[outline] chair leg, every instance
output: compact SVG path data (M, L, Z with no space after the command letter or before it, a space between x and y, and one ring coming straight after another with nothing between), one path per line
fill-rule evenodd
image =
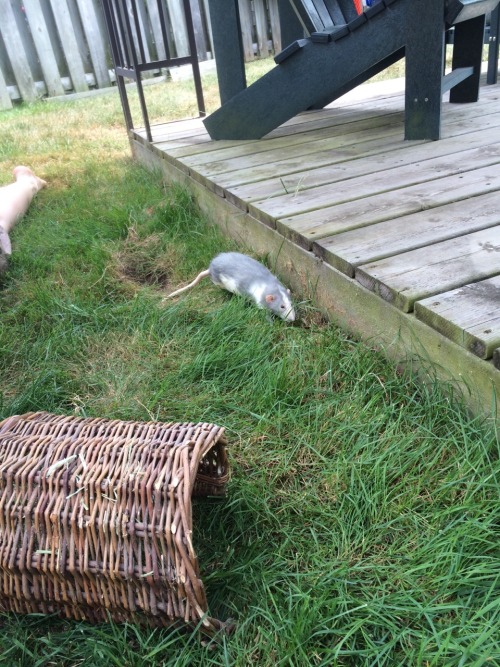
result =
M242 39L240 25L238 0L209 0L209 5L216 63L221 103L223 104L246 88L246 79Z
M485 14L459 23L455 27L455 34L453 52L452 69L464 67L474 67L474 74L458 84L450 90L450 102L455 103L466 103L477 102L479 95L479 90L484 37L485 19Z
M444 32L443 28L444 0L426 0L422 2L413 2L408 5L407 16L406 72L405 97L405 140L436 140L440 139L441 118L442 80L444 56Z
M490 38L488 54L487 84L496 84L498 77L499 42L500 22L500 7L499 6L491 13L490 24Z

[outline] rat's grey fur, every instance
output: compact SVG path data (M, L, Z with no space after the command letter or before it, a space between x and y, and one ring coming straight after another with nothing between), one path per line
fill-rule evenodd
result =
M266 308L281 318L288 321L294 321L295 313L290 298L290 291L282 285L278 279L262 264L247 255L235 252L228 252L217 255L211 262L208 269L202 272L188 285L170 294L167 299L177 295L193 287L205 277L210 276L213 283L231 292L251 299L260 308Z

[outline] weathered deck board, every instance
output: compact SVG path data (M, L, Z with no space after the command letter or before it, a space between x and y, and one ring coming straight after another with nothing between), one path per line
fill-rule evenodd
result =
M379 182L381 189L396 185L394 181L390 182L386 179L389 170L398 169L398 188L403 174L415 177L421 166L435 170L437 176L445 167L451 172L449 156L454 154L457 161L453 166L455 170L460 169L461 153L468 149L476 149L481 159L486 159L488 152L499 147L490 147L491 139L489 130L482 130L459 137L454 137L446 141L441 141L436 144L425 143L411 153L403 148L402 142L393 142L394 150L373 153L365 152L362 159L347 161L344 156L335 154L331 151L325 152L325 160L329 158L328 162L323 166L281 175L270 179L233 186L225 182L227 199L242 207L246 204L276 198L271 204L279 207L287 193L301 193L306 190L344 181L352 182L355 178L370 176L370 185L375 188ZM255 178L255 171L247 170L240 178ZM311 198L322 191L310 192ZM228 177L234 182L234 171ZM422 165L422 161L430 161L426 164ZM441 158L441 165L436 161Z
M408 142L403 140L403 88L391 84L389 94L376 95L368 85L366 95L349 95L323 110L300 114L258 141L211 141L199 120L153 126L153 143L135 130L130 142L136 157L161 168L167 179L188 185L206 214L226 232L258 253L270 253L278 271L301 297L310 298L326 309L333 319L360 336L381 341L388 353L418 350L420 358L429 360L440 376L462 380L476 388L485 407L495 404L500 415L500 206L500 92L497 86L483 86L478 104L443 105L442 139L437 142Z
M248 204L232 193L225 183L225 178L239 178L240 173L245 172L244 178L250 181L254 179L260 180L265 172L272 179L282 168L302 171L304 164L313 162L314 166L328 165L335 161L340 162L376 154L380 154L381 150L391 151L401 148L403 142L396 127L391 124L380 126L376 134L369 128L344 133L338 132L321 139L285 147L271 154L263 155L256 159L248 159L248 166L242 168L243 161L239 158L229 161L208 164L206 169L198 167L196 172L192 169L193 177L206 184L216 182L223 195L244 210L248 210ZM266 163L266 158L273 160Z
M500 224L499 194L495 191L488 194L473 197L429 210L422 211L398 218L324 238L313 244L313 249L315 253L336 268L354 278L355 267L425 246Z
M387 112L388 107L401 112L401 91L399 87L372 98L369 107L366 106L366 99L351 99L346 102L339 99L324 109L302 112L265 136L264 141L270 138L290 133L289 128L310 123L318 123L323 118L332 119L340 114L344 115L347 122L356 118L357 113L373 115L374 110L379 109ZM190 133L194 136L202 134L207 144L206 150L218 150L218 146L225 145L225 141L212 142L200 118L190 118L181 120L164 122L152 125L151 130L154 143L166 141L173 136L181 136L188 137ZM147 141L145 128L135 128L134 133L135 137ZM251 143L255 142L230 141L234 144Z
M313 241L340 232L401 217L419 211L431 209L458 201L462 201L481 194L498 191L500 187L500 165L497 164L468 172L442 178L434 182L419 184L354 200L293 216L277 219L276 226L280 233L309 249Z
M453 160L447 155L436 157L429 157L428 144L421 147L421 152L414 151L415 162L399 165L392 165L384 169L382 164L377 172L376 165L377 161L383 162L382 158L364 159L358 168L363 169L363 165L368 164L368 174L350 177L348 168L328 170L329 178L325 184L293 192L292 198L288 193L267 199L261 199L250 203L248 208L250 213L267 224L272 224L275 220L325 208L387 192L397 193L401 189L428 183L425 189L431 193L445 178L483 168L496 167L500 162L500 145L483 145L478 148L457 152ZM459 142L454 144L458 151ZM338 187L331 186L338 183Z
M307 141L307 136L299 140L299 135L304 132L309 133L328 128L354 122L367 121L376 116L385 116L387 121L387 108L380 102L380 110L375 102L368 110L364 109L347 110L341 109L334 110L329 108L318 112L316 116L307 111L274 130L261 140L253 141L224 140L213 142L204 128L199 124L191 129L187 128L176 136L177 143L172 141L173 137L166 126L163 132L154 131L153 142L161 148L168 144L169 155L178 158L186 158L203 155L203 160L199 161L195 157L190 161L198 166L205 161L222 159L227 155L220 152L235 146L239 147L235 154L241 155L243 147L245 152L259 152L270 149L276 144L274 140L284 137L293 137L292 142ZM393 101L394 113L400 114L400 104L397 98Z
M491 279L464 286L458 289L430 298L415 303L415 313L418 318L442 333L449 338L484 359L491 358L495 349L500 345L500 276Z
M286 164L288 169L294 168L298 171L303 171L303 165L309 163L313 160L316 168L322 165L329 165L336 161L341 162L348 161L367 156L379 154L381 150L391 151L401 148L402 140L396 128L391 125L385 125L380 127L375 135L372 129L359 130L352 133L335 133L322 139L285 147L281 150L275 151L274 160L268 163L264 160L271 155L262 156L259 160L249 159L249 166L241 169L242 159L234 160L230 167L237 166L237 169L216 174L206 173L210 170L221 170L221 163L211 163L208 170L200 169L196 172L191 169L194 178L208 185L215 182L222 195L244 210L248 211L248 203L236 195L225 185L225 178L239 177L242 171L246 173L245 178L251 180L255 178L260 179L265 170L271 179L280 173L282 167ZM295 192L287 188L291 195ZM286 174L276 180L284 179ZM282 187L281 194L285 191Z
M412 312L415 301L500 274L500 224L483 230L383 259L357 268L355 274L357 280L368 289L375 291L381 296L405 312Z
M325 122L321 127L305 129L295 134L268 138L264 140L234 143L228 147L217 148L217 150L209 151L202 154L178 155L185 150L169 147L169 154L176 158L183 157L183 163L194 168L205 176L213 177L232 169L237 169L248 163L249 167L261 164L264 159L272 162L279 160L283 157L281 151L285 150L289 153L299 155L313 154L319 147L321 142L336 136L340 136L366 130L373 132L374 128L381 128L381 132L388 130L394 132L396 128L392 120L392 115L396 116L397 120L401 121L401 112L387 115L382 113L353 120L348 124L340 123ZM203 165L209 165L201 172Z
M389 109L381 102L379 106L375 103L368 109L333 109L329 108L319 111L317 116L309 112L303 113L274 130L260 140L232 141L246 148L250 146L258 150L264 150L273 145L275 139L286 137L294 137L305 132L309 133L330 127L334 127L342 124L346 128L350 123L363 121L383 115L387 118L388 112L392 109L393 114L400 114L400 105L396 98ZM187 157L204 151L203 147L186 148L178 151L178 157ZM216 153L220 150L222 141L212 142L207 134L205 140L211 144L209 150Z
M450 112L448 122L446 136L444 140L473 132L477 121L475 113L469 108L460 110L455 109ZM483 119L481 124L484 129L489 125L498 126L498 118L496 115L498 104L498 100L491 100L482 107L483 115ZM227 185L236 185L248 182L245 177L244 166L243 162L241 175L243 178L239 179L233 178L231 172L234 171L232 163L227 165L228 174L227 181L223 179L218 182L226 182ZM399 127L400 118L397 114L389 117L392 125ZM288 173L288 164L279 164L280 175ZM263 150L271 149L272 144L266 144L267 139L262 139L261 143ZM266 162L262 166L268 164L272 164L274 155L270 153ZM267 176L265 171L261 178L254 178L251 180L265 180ZM401 144L407 148L409 144L403 140ZM332 152L331 157L334 162L336 154ZM422 142L411 142L411 145L418 145ZM279 156L279 162L283 163L283 157ZM306 164L305 167L310 167L314 165ZM275 136L269 135L269 140Z
M377 139L392 135L398 140L394 148L408 148L408 143L403 140L399 131L403 116L400 112L393 114L357 117L352 117L349 123L336 123L341 119L333 117L329 124L325 118L321 127L314 128L309 122L300 125L301 130L285 141L278 140L289 135L272 135L257 142L249 141L244 144L233 142L212 142L212 150L207 150L198 158L198 150L169 145L169 154L181 159L200 175L201 179L216 180L219 185L231 186L266 179L278 173L282 175L299 170L308 170L315 167L361 156L390 151L390 147ZM450 138L468 134L476 129L476 116L468 109L460 111L452 110L448 130ZM483 129L500 126L497 113L498 102L492 101L484 109L481 125ZM353 151L343 154L338 150L345 146L354 147ZM365 148L355 146L369 140L374 144ZM293 162L293 158L301 158L298 169ZM418 145L422 142L412 142L412 146ZM380 128L375 136L374 127Z

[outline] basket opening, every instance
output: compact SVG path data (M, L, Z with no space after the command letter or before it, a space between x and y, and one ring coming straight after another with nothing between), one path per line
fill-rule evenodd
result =
M226 492L226 487L229 476L229 464L226 449L226 442L222 436L204 456L199 463L192 494L193 497L219 496L224 496Z

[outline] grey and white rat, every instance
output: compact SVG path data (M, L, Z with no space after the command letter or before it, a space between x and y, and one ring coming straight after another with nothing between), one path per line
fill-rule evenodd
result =
M174 297L195 286L204 278L209 276L213 283L235 294L249 298L260 308L266 308L282 319L288 321L295 321L295 312L291 302L290 290L284 287L276 277L262 264L249 256L236 252L226 252L218 255L211 261L208 270L203 271L188 285L175 291L169 295L165 299Z

